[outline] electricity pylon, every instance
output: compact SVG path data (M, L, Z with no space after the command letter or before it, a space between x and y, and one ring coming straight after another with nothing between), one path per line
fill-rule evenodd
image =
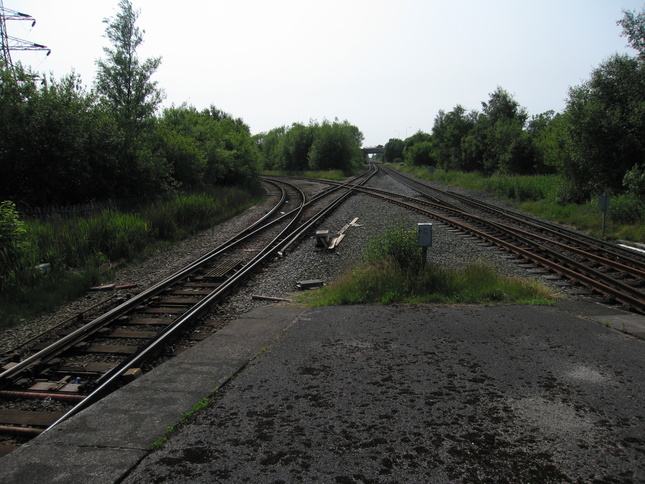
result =
M6 22L8 20L31 21L33 27L36 22L34 18L27 14L5 8L3 4L3 0L0 0L0 41L1 45L0 60L0 68L12 69L13 65L11 57L11 51L47 51L47 56L51 53L50 49L43 45L20 39L7 35Z

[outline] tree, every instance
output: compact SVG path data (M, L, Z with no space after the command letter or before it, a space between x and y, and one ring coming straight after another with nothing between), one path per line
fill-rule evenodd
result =
M254 136L262 155L263 167L268 170L277 169L281 166L282 141L287 130L286 126L280 126L282 127L275 128L265 133L261 133Z
M163 110L163 116L159 121L157 130L161 143L158 147L157 155L167 161L172 168L174 180L186 189L194 189L206 185L239 185L253 188L257 182L260 165L260 151L257 144L251 137L249 128L240 118L236 118L214 107L198 111L192 106L184 105Z
M567 106L571 155L562 169L570 188L564 199L568 201L581 202L607 190L614 193L622 192L624 175L636 165L642 166L645 162L645 61L625 55L614 55L593 71L590 80L570 90Z
M3 176L0 180L0 193L6 198L32 205L81 203L90 200L110 197L121 187L119 175L120 168L116 155L122 146L120 133L112 117L96 100L95 96L86 92L78 75L70 74L59 80L43 78L37 88L31 80L21 79L12 89L10 83L2 83L3 94L0 98L0 113L5 129L0 130L0 163L3 167Z
M543 173L554 172L561 172L563 168L569 161L570 153L569 121L566 114L554 114L551 110L533 118L529 124L529 132L532 138L536 153L538 171Z
M300 123L294 123L285 134L282 146L282 162L283 164L281 168L287 171L305 171L308 167L308 158L309 152L314 141L314 134L315 126L306 126Z
M488 102L482 102L483 114L477 117L475 126L466 137L462 146L465 167L476 167L485 174L489 175L497 171L506 174L528 174L534 172L534 155L529 137L524 129L528 116L527 111L504 89L499 87L491 94Z
M482 102L483 111L493 125L502 120L513 120L517 122L523 127L528 117L526 109L520 106L518 102L504 89L498 86L495 91L490 94L489 102Z
M433 143L430 141L420 141L405 149L405 161L406 165L417 166L430 166L433 162L432 154L433 152Z
M622 35L627 37L631 46L638 51L638 55L641 60L645 60L645 9L639 13L635 13L632 11L623 10L624 17L616 23L623 28L623 33Z
M360 148L360 144L362 140L362 134L356 127L351 125L346 121L342 123L337 122L331 123L325 120L321 125L315 128L314 133L314 140L311 146L308 157L309 161L309 168L313 170L323 170L340 169L346 173L350 173L353 167L361 163L363 157Z
M404 144L403 140L396 138L391 138L386 144L384 148L384 161L387 163L393 163L397 160L403 161L403 154Z
M112 46L103 48L107 60L97 60L97 69L96 89L113 110L128 138L135 138L141 131L145 122L151 118L163 98L163 93L157 86L157 82L150 79L161 63L161 57L150 58L140 63L137 53L138 47L142 44L144 32L135 25L140 12L133 9L132 3L128 0L121 0L119 4L120 10L113 19L103 19L106 24L106 35Z
M447 113L441 109L435 119L432 130L433 146L433 151L432 155L439 167L447 171L453 169L463 169L462 141L474 127L477 119L477 114L473 112L467 113L464 107L457 105L453 110Z

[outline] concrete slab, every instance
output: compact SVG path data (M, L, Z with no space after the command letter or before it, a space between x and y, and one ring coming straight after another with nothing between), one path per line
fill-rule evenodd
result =
M182 416L238 372L281 335L304 309L279 307L268 311L261 308L248 313L190 350L169 361L33 440L30 444L0 459L0 479L3 483L20 482L115 482L147 453L154 441L165 434L167 429L178 422Z
M629 312L619 308L610 306L599 302L589 302L569 300L564 300L557 303L558 307L568 312L572 313L635 337L641 339L645 339L645 316Z
M168 477L185 480L187 469L205 481L229 478L292 477L303 471L308 477L333 478L329 472L356 469L367 475L406 479L417 474L417 469L395 469L409 459L425 469L425 477L432 482L450 481L448 474L463 464L473 445L481 445L485 456L495 443L497 465L504 467L515 458L526 459L513 472L534 468L549 475L551 471L605 473L594 465L578 468L578 463L606 460L601 467L615 465L642 478L643 467L628 468L632 454L614 459L602 446L643 438L639 401L642 383L637 374L643 342L621 336L617 329L645 339L645 318L598 303L559 300L557 307L433 307L416 308L369 306L328 308L263 307L245 315L213 336L36 439L26 446L0 459L0 483L138 482ZM226 392L218 393L215 402L170 437L167 447L150 455L149 446L201 400L234 376ZM533 428L541 429L544 439L533 443ZM560 436L563 421L574 438ZM335 448L352 436L345 449ZM557 415L553 422L544 416ZM312 468L297 465L300 460Z
M143 458L147 452L133 449L121 449L59 445L39 445L35 446L24 447L1 459L0 479L3 483L22 484L29 484L46 482L50 484L67 483L109 483L116 482Z

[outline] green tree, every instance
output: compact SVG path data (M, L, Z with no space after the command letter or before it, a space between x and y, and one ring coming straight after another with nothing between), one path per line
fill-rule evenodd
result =
M307 169L309 164L308 159L309 152L314 141L315 129L315 125L306 126L300 123L294 123L285 133L282 145L282 169L289 171L303 171Z
M405 151L405 164L413 166L428 166L433 164L433 143L430 141L420 141L408 147Z
M567 113L560 113L554 114L551 110L534 118L529 124L529 131L531 135L536 152L538 171L543 173L556 172L561 172L566 164L568 164L571 151L570 147L569 124Z
M384 161L387 163L393 163L397 160L403 160L403 154L404 144L403 140L396 138L391 138L386 144L384 148Z
M171 164L176 181L181 182L185 188L194 188L204 185L244 185L249 186L257 184L260 165L260 151L257 144L251 137L249 128L240 118L236 118L214 107L198 111L192 106L183 105L166 109L159 123L165 144L162 148L161 155Z
M623 184L628 191L645 203L645 163L641 165L636 165L627 172L623 180Z
M121 167L116 156L122 145L120 133L112 117L96 100L95 96L86 92L78 75L70 74L59 80L44 78L37 87L28 79L18 80L19 86L10 87L10 83L3 83L2 88L7 95L0 98L0 115L6 123L0 134L0 161L3 167L3 176L0 180L0 189L5 198L32 205L79 203L94 199L108 198L114 195L119 186Z
M447 171L452 169L463 170L463 164L462 141L474 127L477 119L477 114L473 112L468 113L464 107L457 105L453 110L447 113L441 109L435 119L432 130L433 148L432 155L439 167Z
M491 95L488 102L482 102L483 113L469 116L468 121L473 126L466 135L462 137L460 146L464 170L471 171L479 171L487 176L497 172L508 174L529 174L534 172L536 163L535 158L535 152L530 135L525 129L528 113L509 93L499 86Z
M260 149L262 156L262 162L265 169L269 170L278 169L281 165L282 141L287 130L286 126L280 126L282 127L275 128L265 133L261 133L253 137Z
M311 146L308 157L309 161L309 168L313 170L323 170L340 169L347 173L351 172L354 166L358 166L362 161L363 157L360 148L362 140L362 135L358 129L347 122L340 123L336 121L332 123L325 121L320 126L315 127L314 140Z
M161 63L161 57L145 59L142 63L137 56L137 50L142 43L144 32L135 25L140 12L133 9L132 3L128 0L120 0L119 5L120 10L114 18L103 20L107 23L106 36L113 47L105 47L106 60L97 60L96 90L106 101L113 110L128 138L135 138L141 131L145 123L152 117L163 98L163 93L157 86L157 82L150 79Z
M638 13L626 10L623 11L624 17L616 23L624 29L622 35L627 37L631 46L637 51L641 60L645 60L645 9Z
M590 80L570 90L567 105L567 114L571 154L564 165L562 174L566 179L569 188L563 195L565 201L581 202L607 190L616 193L621 191L625 174L635 166L642 166L645 161L645 61L625 55L614 55L593 71Z

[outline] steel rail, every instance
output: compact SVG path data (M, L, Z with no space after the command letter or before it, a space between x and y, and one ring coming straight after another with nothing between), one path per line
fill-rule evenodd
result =
M0 374L0 389L12 377L29 367L47 360L50 356L70 348L89 335L97 331L105 325L136 307L144 301L160 293L169 286L184 278L209 261L229 249L235 244L253 235L267 226L289 215L285 214L274 221L262 226L260 224L280 209L284 202L286 194L283 188L279 187L281 191L280 201L268 213L241 232L235 235L216 248L195 260L191 264L131 298L127 301L105 313L97 318L74 331L52 344L6 370ZM305 201L304 193L300 192L304 205ZM276 186L279 186L274 182L269 182Z
M153 353L171 337L185 325L200 317L210 308L213 303L229 291L243 279L249 276L253 270L276 252L279 246L278 242L293 235L291 232L301 233L315 224L321 217L315 216L296 230L291 227L297 223L298 217L296 216L279 235L274 238L264 249L234 275L209 295L188 311L177 318L174 322L161 332L159 336L128 361L124 362L108 372L99 379L99 386L89 394L83 400L45 430L46 432L99 400L117 383L124 371L137 365ZM323 211L326 215L329 211L329 207L336 207L351 191L330 203ZM300 214L304 209L305 203L299 209Z
M582 233L577 232L549 221L542 220L517 212L501 208L478 200L474 200L459 194L432 187L405 174L387 167L379 167L386 173L412 189L419 191L419 186L454 198L467 204L489 212L495 213L532 227L590 246L619 258L623 258L645 271L645 259L633 251ZM442 200L441 203L456 208L456 206Z
M467 212L457 207L446 207L439 203L419 199L378 189L367 187L361 187L356 190L368 194L379 194L385 197L395 196L407 200L412 200L417 203L438 209L452 212L459 216L487 225L491 227L496 227L508 234L517 233L527 237L533 237L544 243L551 244L619 271L636 277L645 279L645 270L627 265L619 261L613 260L574 246L566 244L557 240L550 239L500 222L486 219L481 216ZM541 227L538 224L534 227Z
M389 198L393 196L406 200L412 200L416 203L452 212L460 216L503 231L508 235L517 234L535 238L546 244L552 244L575 254L634 277L645 279L645 270L641 268L639 259L630 258L629 262L634 262L636 267L629 266L619 261L607 258L592 252L529 232L498 222L486 219L478 215L467 212L454 205L423 200L408 196L370 187L361 187L356 190L371 195L380 195L384 198ZM567 231L563 232L552 230L548 227L544 227L539 224L532 224L529 220L521 222L557 236L568 236ZM500 213L513 219L513 214L502 210ZM567 237L574 242L580 243L579 239ZM411 188L416 189L413 185L402 182ZM598 245L592 244L592 249L598 249ZM608 254L615 255L610 250ZM545 246L543 250L549 250Z
M353 193L353 190L356 190L370 180L378 171L374 165L370 163L370 171L366 174L364 179L357 184L354 184L354 180L350 183L339 183L337 189L349 188L349 190L337 200L333 207L329 207L318 215L312 223L309 223L304 227L299 230L282 246L281 253L286 253L289 247L293 244L307 232L312 225L323 218Z
M511 228L514 238L521 238L523 243L551 255L553 258L576 268L576 270L501 239L464 223L408 203L378 194L371 194L374 196L441 221L453 227L471 234L479 238L490 242L545 267L549 268L594 290L626 305L641 313L645 314L645 293L633 287L611 278L603 273L587 267L582 263L578 262L540 244L519 235Z

